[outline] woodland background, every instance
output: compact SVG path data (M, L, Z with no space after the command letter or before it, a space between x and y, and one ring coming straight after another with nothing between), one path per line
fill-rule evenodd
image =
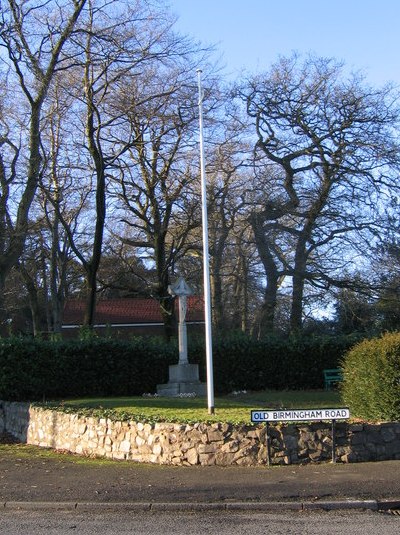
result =
M215 51L174 31L174 19L161 2L113 0L4 0L0 8L0 317L2 334L60 334L65 299L86 299L85 326L92 327L97 299L114 297L151 297L159 302L168 339L174 331L174 305L167 287L181 275L200 295L202 291L202 268L197 69L203 69L205 132L213 327L216 333L241 331L259 340L270 334L304 333L325 334L376 333L400 328L399 164L399 91L392 84L372 88L358 72L349 73L337 59L294 55L280 58L264 73L227 82L221 77Z

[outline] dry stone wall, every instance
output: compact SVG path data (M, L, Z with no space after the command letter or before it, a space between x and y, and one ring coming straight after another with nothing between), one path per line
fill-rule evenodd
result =
M99 456L114 459L174 465L244 465L248 466L267 464L266 427L259 425L204 424L200 423L191 425L162 423L122 422L103 418L85 417L31 406L26 403L0 402L0 434L9 433L22 442L89 456ZM323 422L306 425L271 425L269 429L270 456L271 464L289 464L325 461L332 458L332 429L329 423ZM351 462L400 459L400 423L366 424L346 423L336 424L336 455L338 461Z

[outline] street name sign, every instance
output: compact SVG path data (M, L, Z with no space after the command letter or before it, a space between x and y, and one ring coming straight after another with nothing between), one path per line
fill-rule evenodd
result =
M348 408L320 408L316 409L291 409L261 410L251 410L251 420L253 423L270 422L278 422L289 421L293 422L300 421L310 421L333 420L342 420L350 418L350 412Z

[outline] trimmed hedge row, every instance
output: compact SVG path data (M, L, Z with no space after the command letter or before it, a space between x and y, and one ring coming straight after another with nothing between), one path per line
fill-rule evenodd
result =
M157 383L166 382L168 377L168 365L174 362L175 358L174 348L157 341L138 339L128 342L98 339L62 342L40 341L21 338L21 339L0 339L0 399L20 401L26 400L58 399L88 396L113 396L140 395L145 392L155 392Z
M260 390L265 389L288 390L318 389L324 387L323 370L327 368L334 368L338 366L344 354L357 341L354 336L331 337L327 336L309 337L304 336L284 338L272 336L257 342L249 337L239 335L216 341L213 352L214 376L216 388L220 393L227 393L236 390Z
M379 338L362 341L349 351L345 357L342 364L344 375L342 390L343 399L350 408L353 415L365 419L395 421L400 421L400 332L386 334Z
M176 344L166 344L157 339L141 338L125 341L97 338L81 341L62 341L56 342L22 338L18 339L0 339L0 399L15 400L63 399L75 397L117 396L140 395L147 392L154 393L157 385L168 381L168 366L177 362L178 350ZM323 387L323 369L337 366L345 353L354 343L356 339L349 337L309 337L284 339L273 337L258 342L243 334L215 341L213 351L215 393L222 394L235 390L288 389L310 389ZM205 381L205 354L203 342L199 340L189 340L189 359L200 366L200 378Z

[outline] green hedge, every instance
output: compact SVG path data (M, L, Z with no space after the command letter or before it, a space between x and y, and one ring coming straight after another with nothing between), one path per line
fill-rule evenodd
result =
M117 341L101 338L83 341L53 342L22 339L0 339L0 399L17 400L34 400L89 396L111 396L140 395L145 392L155 392L157 384L166 382L168 378L168 365L174 362L176 352L172 346L167 346L161 342L139 338L129 342Z
M256 341L244 336L235 336L216 342L215 347L215 356L214 360L216 383L220 391L226 392L243 389L250 390L268 389L281 390L301 390L317 388L323 388L324 384L323 373L324 368L334 368L338 365L343 355L355 342L354 337L330 337L326 336L310 337L269 337L263 340Z
M345 357L342 364L344 372L344 379L342 387L343 400L350 408L352 415L365 419L395 421L400 420L400 333L387 333L379 338L364 341L356 345Z
M250 337L240 334L236 334L229 337L215 340L213 348L213 363L215 388L218 394L228 393L235 390L250 390L273 389L281 390L292 389L318 389L324 387L323 369L338 367L345 353L360 339L354 336L295 336L287 338L272 336L262 340L256 341ZM191 344L189 354L192 361L201 364L201 370L205 368L203 345Z
M155 393L157 384L168 382L168 366L177 362L178 356L177 344L166 344L157 339L141 338L125 341L97 338L80 341L61 341L55 342L23 338L19 339L0 339L0 399L23 400L62 399L87 396L116 396L139 395L147 392ZM323 388L323 369L337 366L345 353L354 342L354 337L294 337L286 339L273 336L260 342L242 334L214 340L213 355L214 383L216 394L225 394L234 390L289 389L302 389ZM200 364L200 380L206 381L204 341L198 339L189 341L189 361Z

